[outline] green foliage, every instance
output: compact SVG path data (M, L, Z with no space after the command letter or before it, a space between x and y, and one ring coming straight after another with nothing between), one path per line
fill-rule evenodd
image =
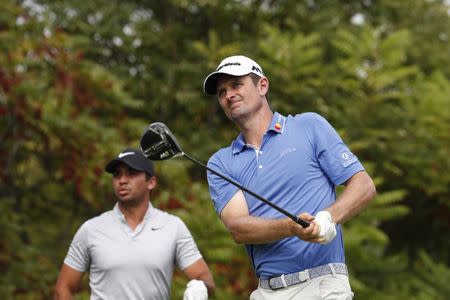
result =
M5 220L11 226L2 226L5 230L1 243L2 257L1 267L5 274L0 289L5 298L26 299L38 297L49 298L65 251L73 233L73 225L104 207L103 199L107 197L106 189L98 189L106 184L100 176L105 163L123 144L110 145L112 140L132 141L136 142L145 123L128 120L126 110L136 110L142 108L142 103L125 92L122 81L102 66L83 58L82 51L68 34L49 28L42 34L39 30L45 27L37 16L30 15L20 27L13 22L7 24L5 37L8 43L2 43L2 53L0 57L2 94L0 132L2 157L0 161L2 186L0 196L4 201L3 213L7 216ZM119 128L113 126L121 121L127 124ZM25 18L26 14L22 12L17 18ZM65 242L55 244L56 239ZM16 12L20 12L19 8L13 6Z
M184 150L203 161L219 148L228 145L239 132L226 118L216 100L204 96L201 87L204 77L223 57L238 53L254 57L263 67L270 80L270 101L274 110L288 115L315 110L328 118L375 179L379 195L364 212L344 225L344 235L352 285L358 299L446 299L449 292L449 238L450 202L450 115L449 54L450 19L445 1L207 1L203 0L137 1L24 1L4 0L0 14L0 208L3 213L0 223L0 299L48 299L73 234L83 221L113 206L109 176L103 172L104 164L126 145L136 146L143 130L150 122L161 121L167 124L178 138ZM159 183L153 197L154 205L178 215L186 222L213 272L218 289L214 299L246 299L257 284L243 247L235 244L214 210L209 197L204 169L182 159L156 163ZM178 271L172 289L173 299L180 299L187 281ZM77 300L90 298L86 277Z

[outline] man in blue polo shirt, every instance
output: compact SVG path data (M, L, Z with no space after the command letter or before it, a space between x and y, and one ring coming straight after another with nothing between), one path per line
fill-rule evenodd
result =
M237 188L213 173L207 172L211 197L217 212L237 243L244 243L259 281L258 289L251 294L250 299L352 299L353 295L349 284L344 252L341 224L363 210L376 193L374 183L357 158L348 148L330 124L317 113L305 113L293 116L284 116L270 109L267 97L269 81L258 64L250 58L239 55L225 58L214 72L208 75L204 82L204 90L207 95L215 95L228 118L238 126L241 132L231 145L216 152L208 161L208 166L231 178L277 205L309 222L311 226L304 228L264 203ZM344 191L336 198L336 185L345 185Z

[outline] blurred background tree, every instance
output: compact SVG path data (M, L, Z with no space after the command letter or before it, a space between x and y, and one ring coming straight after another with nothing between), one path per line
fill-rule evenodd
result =
M141 1L3 0L0 16L0 206L3 216L0 220L0 298L5 299L48 299L74 233L83 221L113 206L109 176L103 170L105 163L126 145L136 146L146 125L160 120L169 126L187 152L204 161L220 147L226 146L239 132L226 118L215 100L202 95L203 78L223 57L238 53L250 56L261 64L271 83L270 99L273 109L284 114L295 114L307 111L318 111L331 122L362 161L375 180L379 194L366 211L344 225L347 260L355 293L360 299L447 299L449 294L450 194L450 54L450 7L447 1L431 0L329 1L215 1L195 0ZM179 216L186 222L213 272L218 289L214 299L246 299L257 284L243 247L235 244L215 213L209 197L204 169L182 159L156 163L160 181L154 199L155 205ZM180 300L186 280L177 272L172 289L172 298ZM77 299L89 299L89 290L86 283Z

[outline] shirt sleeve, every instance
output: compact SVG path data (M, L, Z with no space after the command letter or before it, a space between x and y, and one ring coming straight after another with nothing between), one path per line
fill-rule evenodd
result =
M75 235L70 246L66 257L64 261L65 264L74 269L81 272L85 272L89 271L90 262L90 258L88 244L88 225L86 221L78 230Z
M312 129L315 142L315 154L323 171L334 185L339 185L343 183L358 172L364 170L364 168L358 159L356 155L354 155L343 141L336 131L329 123L326 119L317 114L311 114L312 122Z
M177 217L176 220L178 223L176 245L176 258L175 264L182 270L188 267L202 257L202 256L190 232L187 227L182 220Z
M207 173L207 177L209 188L210 195L214 205L215 210L219 215L224 208L239 189L235 186L230 183L219 176L209 171ZM225 165L222 161L220 157L225 155L223 152L217 152L209 159L208 163L208 167L228 177L233 179L233 176L227 172L227 169Z

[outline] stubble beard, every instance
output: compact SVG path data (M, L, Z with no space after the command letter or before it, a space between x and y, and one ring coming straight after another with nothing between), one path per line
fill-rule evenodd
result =
M235 123L239 125L240 124L244 124L248 121L252 119L253 116L257 115L262 108L262 105L258 104L254 104L253 106L248 106L244 101L241 105L228 113L228 118Z

